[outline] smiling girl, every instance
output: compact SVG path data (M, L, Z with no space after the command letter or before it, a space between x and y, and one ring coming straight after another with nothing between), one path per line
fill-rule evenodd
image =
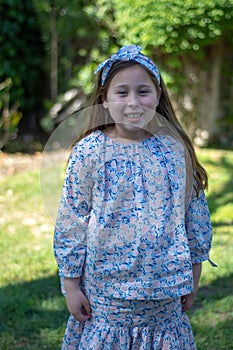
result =
M97 68L97 84L94 96L92 119L87 131L73 148L68 167L55 229L54 248L68 309L71 315L68 321L62 349L103 350L138 350L167 349L192 350L196 348L190 324L185 312L192 306L198 287L202 262L209 259L212 235L209 212L204 192L207 182L206 172L197 160L193 146L176 118L163 81L157 67L151 59L143 55L139 46L129 45L122 48Z
M146 130L149 123L153 117L157 106L158 107L160 91L157 92L156 88L149 75L141 65L137 64L127 69L121 70L118 74L113 77L106 94L103 98L103 107L107 109L115 123L110 136L114 133L120 137L128 139L142 140L150 136L150 132ZM109 128L106 133L110 132Z

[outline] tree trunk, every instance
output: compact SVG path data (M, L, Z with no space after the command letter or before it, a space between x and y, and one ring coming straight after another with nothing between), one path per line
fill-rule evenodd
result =
M58 92L58 38L56 24L56 10L54 6L53 1L51 1L50 23L51 41L51 75L50 92L52 101L56 100Z
M221 117L222 113L221 102L221 68L223 56L223 53L221 45L212 48L207 68L205 70L201 69L199 77L199 102L197 106L197 128L205 132L209 139L212 139L216 134L218 130L218 121Z

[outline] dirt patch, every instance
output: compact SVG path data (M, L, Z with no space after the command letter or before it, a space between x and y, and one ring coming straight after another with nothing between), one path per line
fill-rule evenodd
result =
M14 175L21 172L38 169L40 168L42 161L50 162L52 163L56 163L60 160L62 161L67 154L63 151L51 152L47 153L43 152L37 152L32 155L28 154L20 153L11 154L2 152L0 152L0 179L5 177Z
M38 152L32 155L19 153L12 154L4 153L0 153L0 178L13 175L23 171L26 171L30 169L32 170L37 168L40 167L42 153Z

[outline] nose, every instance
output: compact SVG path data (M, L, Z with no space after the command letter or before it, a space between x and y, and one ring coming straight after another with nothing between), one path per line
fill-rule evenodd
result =
M134 92L133 92L129 94L128 99L128 106L131 107L136 107L140 105L139 96Z

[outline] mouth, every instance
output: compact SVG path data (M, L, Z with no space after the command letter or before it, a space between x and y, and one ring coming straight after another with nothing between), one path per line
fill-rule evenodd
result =
M141 119L142 115L142 113L128 113L126 115L125 113L125 117L129 120L132 121L137 121Z

